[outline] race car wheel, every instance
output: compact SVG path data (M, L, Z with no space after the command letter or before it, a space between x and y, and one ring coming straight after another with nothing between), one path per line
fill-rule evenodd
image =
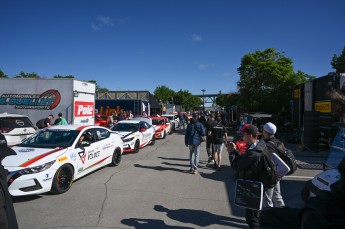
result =
M154 145L156 140L155 135L153 135L151 141L151 143L149 144Z
M73 179L74 175L73 167L69 164L65 164L61 166L56 172L53 179L51 192L55 194L60 194L65 192L69 190L72 184Z
M114 151L112 158L111 166L112 164L112 166L116 166L120 164L122 155L121 153L121 149L120 148L116 148Z
M166 137L166 132L164 130L162 138L165 139Z
M134 148L134 153L138 153L140 148L140 143L138 139L135 143Z

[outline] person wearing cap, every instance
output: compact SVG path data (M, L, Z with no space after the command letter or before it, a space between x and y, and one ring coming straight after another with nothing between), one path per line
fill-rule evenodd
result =
M237 178L256 181L261 181L258 175L264 172L264 167L263 160L261 160L263 151L267 151L266 143L261 139L260 141L258 140L259 132L257 127L253 125L248 125L241 129L243 135L243 139L247 144L247 149L245 153L241 154L238 150L236 144L232 142L227 149L230 154L236 154L236 157L233 158L231 162L233 167L237 173ZM260 212L261 211L247 208L245 210L245 218L247 223L251 229L256 229L260 228L259 222L260 218ZM266 190L270 188L264 186L264 196L267 195Z
M12 200L12 199L8 190L7 181L7 175L8 171L4 168L1 162L5 157L13 155L16 155L15 151L8 147L6 139L4 135L0 133L0 228L3 229L17 229L18 225L13 205Z
M185 135L185 144L188 148L189 146L190 156L190 164L191 168L190 169L190 173L197 174L198 172L197 170L198 168L200 151L201 139L206 136L205 129L203 125L198 121L198 115L195 113L193 113L191 120L190 118L190 122L187 126L186 132Z
M275 138L275 134L277 130L277 128L273 123L269 122L263 126L263 138L266 143L268 148L271 153L275 153L278 155L277 149L272 144L276 145L277 146L280 144L282 144L279 140ZM273 190L268 190L273 192L272 193L268 193L266 202L268 203L269 207L281 207L285 206L285 204L281 194L280 186L280 182L279 180L275 186L274 186Z

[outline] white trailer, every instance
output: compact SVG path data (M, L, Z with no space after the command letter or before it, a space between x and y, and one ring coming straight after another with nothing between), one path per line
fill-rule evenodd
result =
M51 79L33 78L0 78L0 113L7 112L17 114L27 115L34 124L39 120L46 117L50 114L54 114L54 120L58 115L61 112L69 124L94 124L95 95L96 85L93 83L67 78L55 78Z

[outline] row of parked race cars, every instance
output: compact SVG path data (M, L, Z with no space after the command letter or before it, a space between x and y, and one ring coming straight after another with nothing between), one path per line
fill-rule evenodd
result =
M130 120L126 120L120 121L111 128L95 125L59 125L39 130L24 139L18 144L11 146L17 155L8 156L2 161L2 165L9 171L7 179L10 193L13 196L34 195L49 192L59 194L68 191L71 186L73 181L82 177L101 167L108 165L117 166L121 161L121 157L123 153L138 153L141 148L149 144L154 145L157 138L165 139L167 135L172 134L173 130L178 127L178 123L173 116L171 120L166 117L136 117Z

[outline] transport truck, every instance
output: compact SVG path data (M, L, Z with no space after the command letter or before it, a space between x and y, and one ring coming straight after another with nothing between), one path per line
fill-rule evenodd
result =
M5 112L15 114L27 115L34 125L39 120L46 117L50 114L54 115L53 123L56 117L58 119L58 113L62 113L69 124L94 124L95 111L95 94L96 84L84 81L76 80L72 78L55 78L51 79L41 78L0 78L0 113Z

